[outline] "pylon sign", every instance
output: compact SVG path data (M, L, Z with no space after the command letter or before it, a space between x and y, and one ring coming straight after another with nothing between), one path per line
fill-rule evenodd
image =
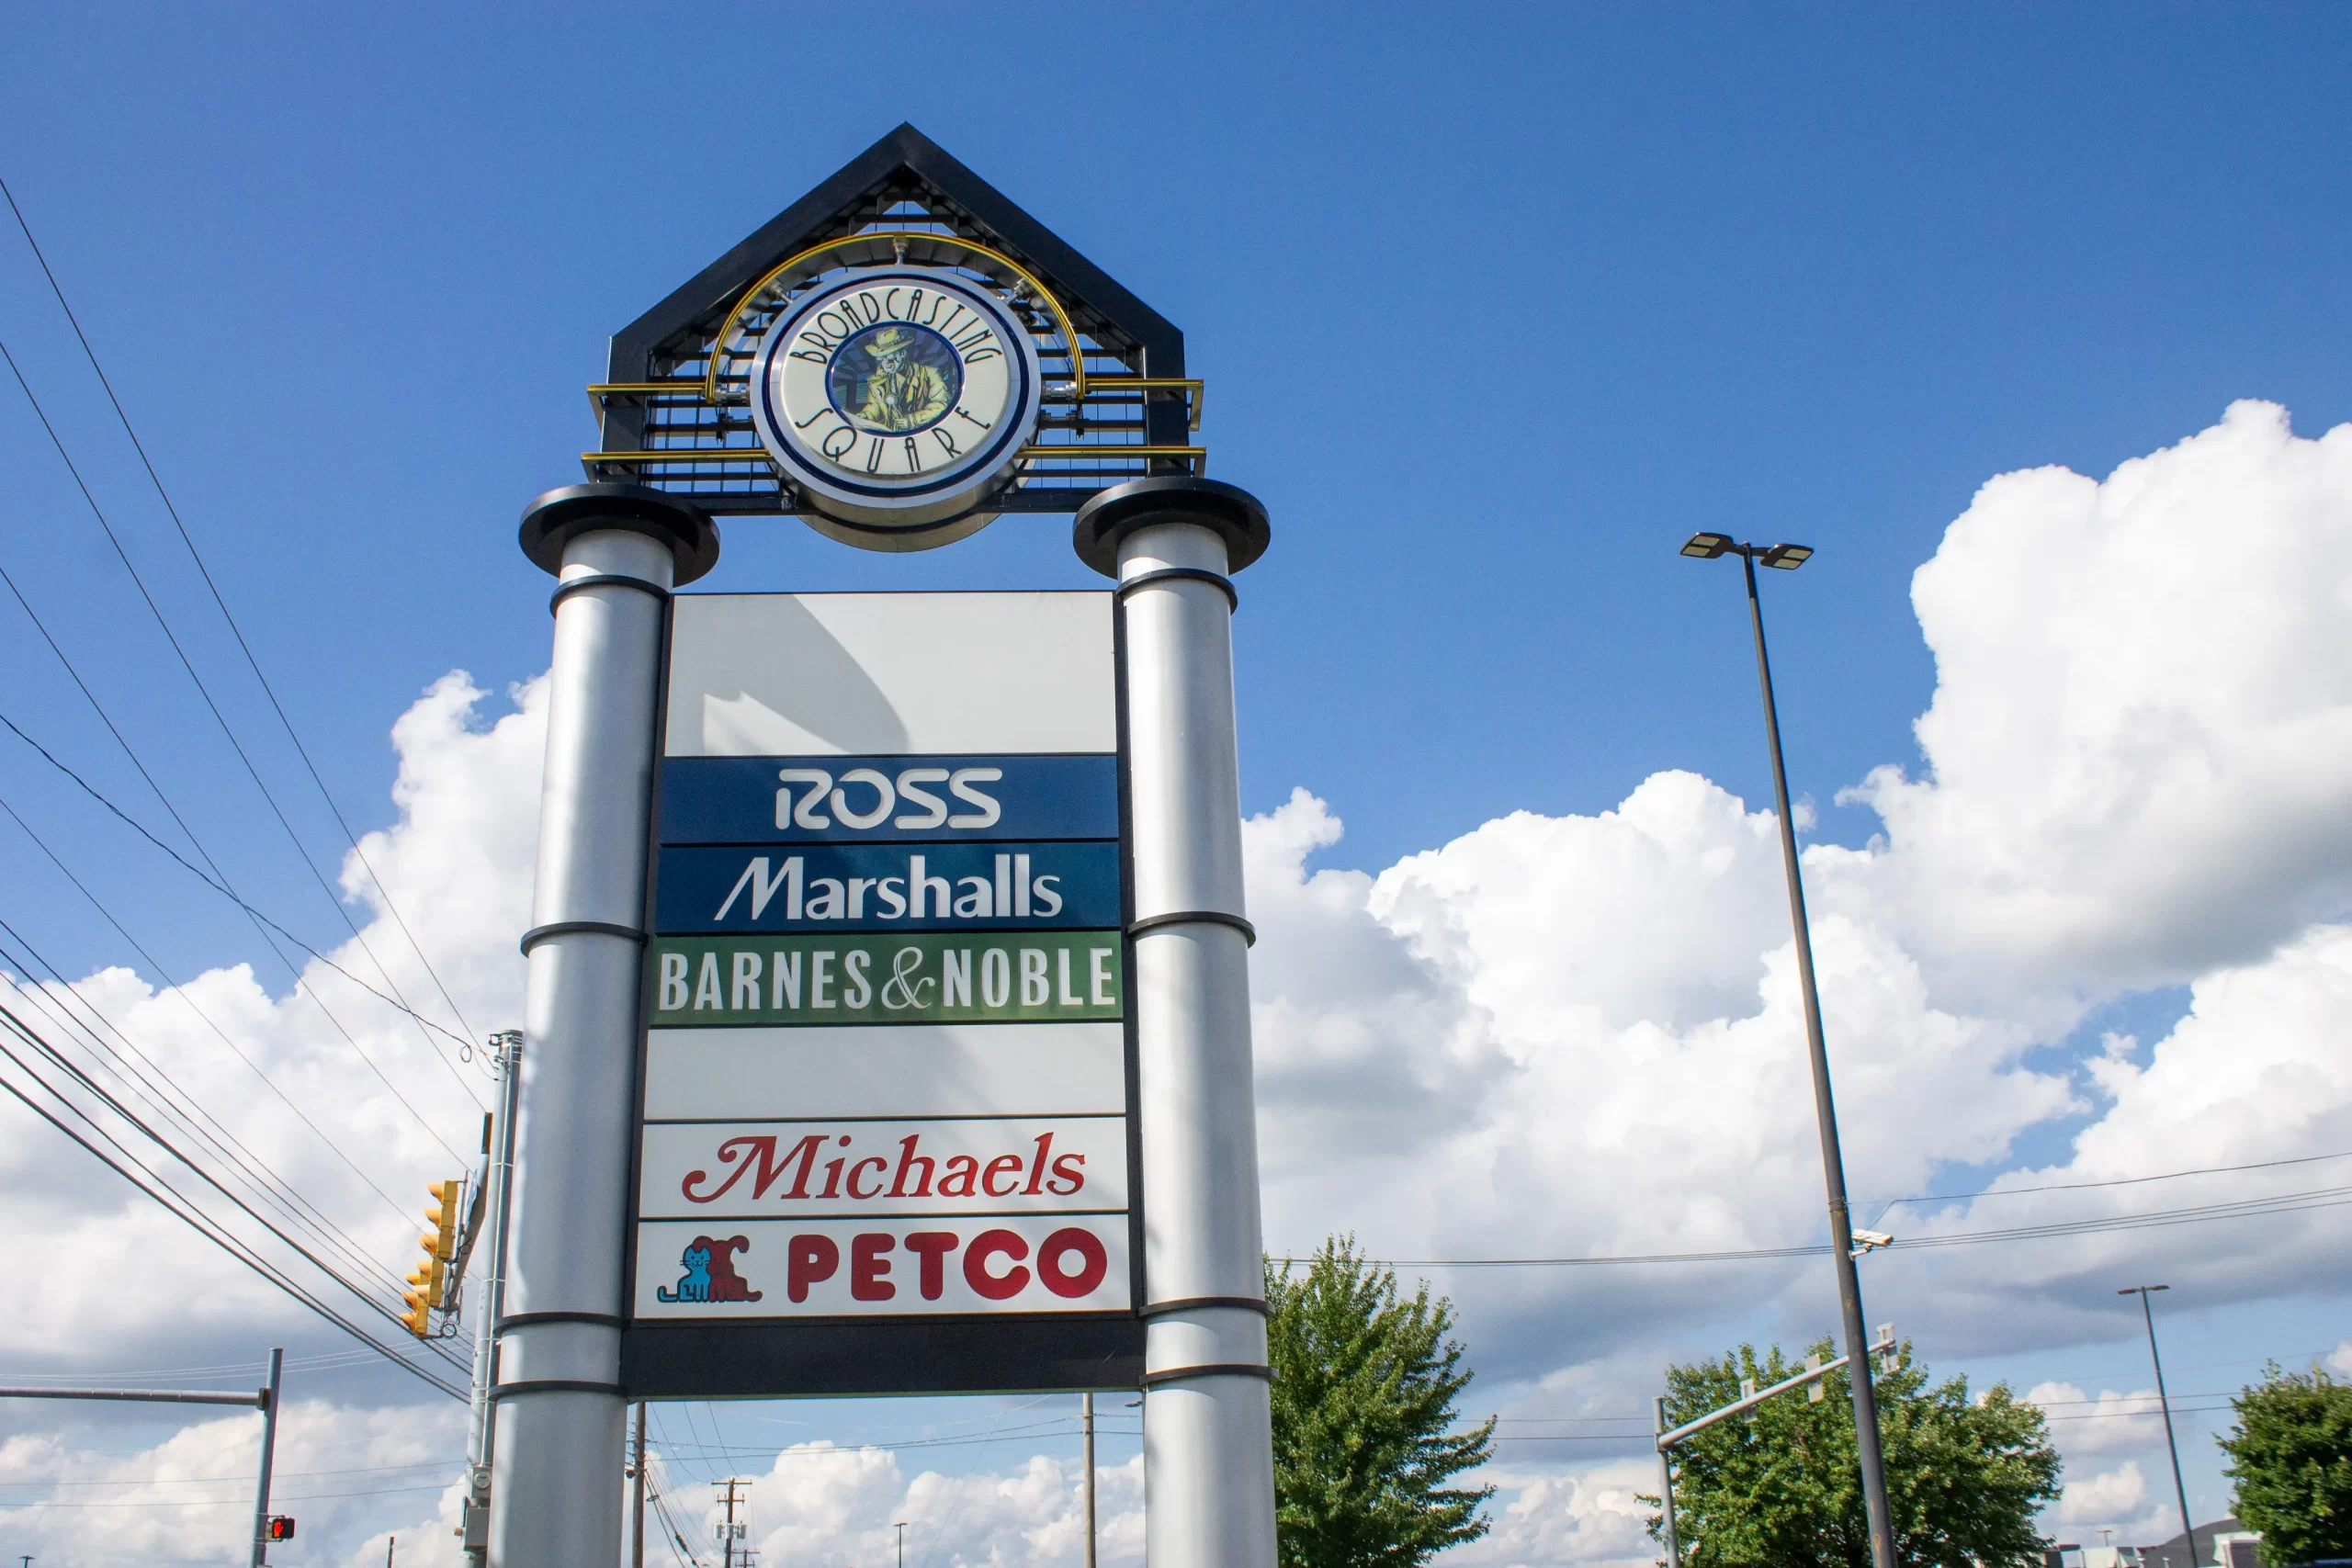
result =
M527 507L518 542L556 583L542 804L494 1355L487 1568L563 1568L617 1560L625 1408L629 1400L1061 1390L1142 1390L1149 1559L1159 1568L1274 1568L1271 1421L1231 630L1238 573L1267 549L1270 522L1256 497L1205 474L1202 392L1176 327L910 125L899 127L615 334L583 477ZM1054 516L1110 593L679 594L718 562L718 518L755 532L786 516L862 550L928 551L1004 518L1031 528Z
M1127 905L1114 604L1108 592L683 595L673 601L657 802L624 1380L641 1397L1135 1386L1143 1344L1124 929Z

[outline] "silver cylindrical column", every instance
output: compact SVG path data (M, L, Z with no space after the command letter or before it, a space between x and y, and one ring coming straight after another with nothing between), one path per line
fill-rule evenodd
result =
M497 1401L489 1552L492 1568L578 1568L619 1561L626 1392L618 1383L626 1221L645 913L645 886L664 613L673 584L697 577L717 559L716 535L700 513L663 494L633 486L582 485L549 493L526 513L522 545L534 560L559 575L533 926L523 941L528 964L503 1316L493 1393Z
M1264 510L1243 491L1203 479L1143 479L1105 491L1079 514L1078 548L1090 564L1114 569L1121 585L1133 867L1131 999L1139 1047L1146 1338L1145 1451L1147 1557L1155 1568L1273 1568L1276 1547L1247 950L1253 934L1244 915L1228 574L1255 559L1268 538Z

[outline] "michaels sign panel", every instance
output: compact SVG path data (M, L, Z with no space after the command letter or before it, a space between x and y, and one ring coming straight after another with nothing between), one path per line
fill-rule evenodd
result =
M1125 872L1113 602L1107 593L679 595L674 603L658 798L626 1357L629 1387L660 1397L1132 1385L1141 1363L1132 1057L1126 1001Z

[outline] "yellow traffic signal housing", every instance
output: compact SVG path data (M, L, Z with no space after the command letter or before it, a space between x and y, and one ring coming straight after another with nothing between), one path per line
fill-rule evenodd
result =
M436 1258L446 1261L455 1258L457 1225L464 1183L462 1179L453 1179L429 1185L428 1190L436 1202L425 1211L425 1220L435 1228L433 1234L421 1238L421 1245Z
M424 1214L432 1228L418 1238L425 1259L405 1278L411 1287L401 1298L407 1309L399 1319L417 1337L430 1337L430 1314L444 1303L449 1264L456 1255L458 1218L464 1183L461 1179L430 1184L427 1190L435 1201Z

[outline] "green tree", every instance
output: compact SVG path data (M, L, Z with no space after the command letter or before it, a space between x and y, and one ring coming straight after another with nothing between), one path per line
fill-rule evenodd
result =
M1875 1386L1898 1562L1922 1568L2039 1568L2044 1542L2035 1528L2035 1515L2059 1494L2060 1458L2048 1443L2044 1415L1998 1383L1973 1403L1962 1377L1932 1387L1905 1343ZM1847 1373L1842 1370L1821 1380L1826 1396L1816 1403L1795 1390L1700 1433L1677 1450L1676 1522L1689 1568L1870 1568L1870 1544ZM1764 1387L1803 1370L1774 1346L1764 1359L1746 1345L1722 1359L1668 1369L1668 1421L1677 1426L1738 1399L1744 1379ZM1826 1359L1835 1354L1826 1339L1813 1348ZM1661 1540L1661 1518L1652 1517L1651 1535Z
M1459 1432L1453 1402L1471 1381L1460 1344L1446 1338L1454 1323L1450 1301L1431 1297L1425 1281L1411 1298L1400 1300L1394 1271L1361 1258L1351 1237L1329 1239L1300 1274L1269 1261L1266 1274L1279 1549L1283 1568L1409 1568L1448 1546L1476 1540L1489 1528L1477 1512L1493 1489L1449 1488L1449 1479L1487 1461L1492 1450L1493 1421Z
M2236 1419L2230 1433L2218 1440L2233 1463L2224 1472L2236 1481L2234 1514L2247 1528L2262 1532L2258 1551L2265 1563L2291 1564L2352 1554L2352 1383L2338 1382L2316 1365L2307 1373L2286 1374L2275 1362L2267 1364L2264 1382L2245 1388L2232 1402Z

